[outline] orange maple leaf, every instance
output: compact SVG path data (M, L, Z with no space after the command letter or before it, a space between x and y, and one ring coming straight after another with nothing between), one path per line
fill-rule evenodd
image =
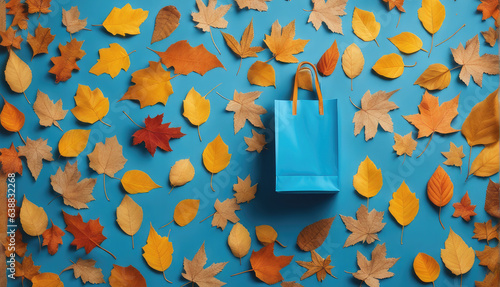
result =
M455 212L453 213L453 217L462 217L465 221L469 222L471 218L469 217L477 215L474 211L476 205L471 205L471 201L468 195L467 191L466 194L462 197L461 201L453 204L454 209L455 207Z
M52 11L48 8L50 8L51 4L50 5L51 0L26 0L26 4L28 5L28 13L32 14L35 13L42 13L46 14Z
M44 240L42 246L47 246L49 254L54 255L58 250L58 246L63 244L62 237L65 233L65 232L61 230L58 226L54 225L54 224L51 219L51 221L52 227L47 229L42 235Z
M66 45L59 44L59 49L62 56L56 57L52 57L51 60L55 65L48 71L56 76L56 83L59 83L61 81L65 81L71 78L71 72L74 70L79 70L79 66L75 63L87 54L81 49L84 41L77 41L74 37L71 41L66 43Z
M13 15L14 15L11 25L12 26L18 26L19 28L24 30L27 29L28 23L27 25L28 15L28 8L27 4L23 3L20 3L21 0L11 0L7 2L5 7L10 10L6 14Z
M252 267L251 271L254 271L257 278L270 285L280 282L284 279L280 273L280 270L292 262L293 256L274 256L274 244L270 244L265 246L258 251L257 252L253 251L251 256L250 261Z
M21 36L16 36L16 32L18 32L11 27L10 27L5 31L0 31L0 35L2 39L0 43L0 45L9 48L13 47L17 49L21 49L20 45L23 40Z
M491 17L494 19L497 19L499 15L500 11L499 10L499 0L481 0L481 4L478 5L477 10L478 11L482 12L483 15L482 20L485 20Z
M22 162L18 155L18 153L16 149L13 144L12 142L10 148L1 148L0 151L0 161L2 172L6 174L11 173L16 173L16 172L22 175Z
M388 9L391 10L395 7L401 12L405 12L405 9L403 8L404 0L383 0L383 1L388 3Z

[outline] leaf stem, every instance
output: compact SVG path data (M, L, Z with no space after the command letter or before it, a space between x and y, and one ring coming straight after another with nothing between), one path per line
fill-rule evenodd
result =
M23 90L23 94L28 103L31 105L31 103L28 99L26 94Z
M26 143L21 134L19 130L18 132L17 132L19 136L24 144L25 146L26 144Z
M440 214L441 216L441 211L442 207L440 205L439 210L438 216L439 220L439 221L443 229L445 230L445 228L441 220Z
M107 200L110 201L110 200L107 195L105 181L106 176L103 172L103 179L104 193Z
M175 187L175 186L174 184L169 192L169 194L172 192Z
M109 254L116 260L118 258L114 257L116 256L114 255L109 251L104 248L98 244L95 245L98 247Z
M401 15L402 14L400 10L399 13L398 21L396 27L397 29L399 24L400 23Z
M221 56L221 53L215 42L213 36L212 31L210 28L209 32L213 43L216 49Z
M218 92L216 92L219 96L228 101L232 101L231 100L223 96Z
M425 49L421 48L422 49L419 49L423 51L427 53L429 52Z
M428 56L429 58L432 51L433 46L433 42L434 34L432 34L431 39L431 48L429 52Z
M471 154L472 146L469 145L469 146L470 147L469 152L468 164L467 175L465 180L466 182L470 174L470 170Z
M401 245L403 245L403 239L404 225L402 225L401 240Z
M128 52L128 56L129 56L133 53L137 51L135 50L131 51L129 54Z
M414 65L404 65L404 67L415 67L417 63L416 61Z
M163 271L163 276L165 280L166 281L171 284L173 283L167 279L165 273L165 271Z
M463 24L458 30L446 39L433 47L436 47L444 43L450 39L455 35L464 27L465 27L465 24Z
M462 65L458 65L460 66L457 66L451 69L448 70L451 71L462 67Z
M41 252L41 246L42 248L41 242L40 235L36 236L38 237L39 245L39 249Z
M349 99L352 105L358 109L361 110L361 108L360 108L352 102L351 97L349 97Z
M242 59L240 56L240 61L238 70L237 71L236 76L237 76L241 68L242 63Z
M221 83L217 85L210 90L204 97L204 98L208 96L212 91L222 84L223 83Z
M251 269L237 273L234 274L229 277L231 277L235 276L249 272L254 271L253 269Z
M95 27L104 26L101 24L93 24L90 26L97 26Z
M55 196L52 200L51 199L47 205L50 205L51 202L58 198L62 196L62 194L61 194L57 196Z
M351 85L350 83L351 87L351 91L353 91L353 80L351 77Z
M281 247L285 248L288 247L282 244L282 243L277 240L275 242L279 244Z
M173 218L171 221L164 225L159 228L161 229L167 226L173 222L174 220Z
M212 184L213 180L213 173L211 173L210 188L211 186L212 191L214 191L215 193L215 191Z
M132 247L134 250L134 239L133 235L131 235L132 243Z
M429 145L432 139L434 132L433 132L430 137L428 142L424 149L421 153L421 154L416 157L419 158L425 151Z
M213 213L202 220L199 222L201 223L207 219L211 217L215 214L215 212Z
M134 124L140 128L145 128L141 126L136 123L125 111L122 111Z
M100 122L109 127L111 127L111 125L103 121L101 120L103 119L99 119Z
M274 56L276 55L273 55L273 57L264 62L267 63L276 57Z
M55 126L63 132L65 131L63 130L62 129L57 121L54 121L54 126Z
M380 45L378 43L376 37L374 40L378 47L380 47Z
M433 287L435 287L435 285L434 280L432 283Z
M200 133L200 128L198 124L197 128L200 142L202 142L201 134Z

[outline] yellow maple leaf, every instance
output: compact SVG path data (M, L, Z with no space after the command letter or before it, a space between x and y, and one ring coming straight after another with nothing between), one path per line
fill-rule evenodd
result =
M131 5L128 3L122 8L114 7L103 23L103 27L110 33L114 35L119 35L124 36L127 34L131 35L135 35L140 34L140 25L145 21L148 16L148 11L144 11L143 9L132 9Z
M172 242L169 242L169 236L163 237L156 232L151 223L150 224L150 229L147 241L147 244L143 248L143 256L149 266L153 269L162 272L165 280L170 283L173 283L166 279L165 270L169 268L172 262L172 255L174 251L173 247Z
M207 121L210 114L210 101L206 97L208 93L203 97L192 87L186 96L186 97L183 101L183 110L184 108L183 116L187 118L193 125L197 126L200 142L202 141L199 126Z
M412 137L412 131L404 136L402 136L396 133L394 133L394 137L395 143L393 146L393 148L396 152L398 156L402 155L406 156L407 155L411 157L414 150L416 149L417 143ZM404 157L403 162L403 164L405 159Z
M211 172L211 180L210 184L213 191L215 191L212 186L213 174L221 171L229 165L231 157L231 154L228 153L228 147L223 141L219 135L211 142L210 142L204 150L202 156L204 165L209 172Z
M298 59L292 55L297 54L303 51L305 46L309 40L296 39L296 40L293 39L295 35L295 20L294 20L284 27L282 28L277 19L273 24L271 30L271 35L265 35L264 41L270 50L277 61L288 63L297 63Z
M415 193L412 193L409 188L404 181L403 182L396 192L394 192L390 201L389 211L400 225L402 226L401 240L401 244L403 244L403 235L404 227L410 224L413 220L417 214L419 209L419 199L416 198Z
M450 142L450 150L447 152L441 152L444 157L448 158L443 163L443 164L452 166L456 166L461 168L462 164L462 158L466 157L465 156L463 152L463 146L458 147L452 142Z
M434 34L440 29L446 15L445 6L438 0L422 0L422 7L418 9L418 17L424 27L432 36L431 44L431 48L429 52L429 56L432 51Z
M359 165L357 174L353 178L353 185L356 191L360 194L368 199L374 196L379 192L382 187L383 183L382 174L380 169L378 169L368 156L367 156L363 162Z
M376 39L380 31L380 23L376 22L375 15L371 12L356 8L355 6L352 21L352 27L355 34L361 39L365 41L370 41L374 40L378 47L379 45Z
M75 157L79 155L85 148L87 144L90 132L90 130L74 129L66 132L61 138L58 144L59 154L65 157Z
M105 98L99 87L92 91L89 86L79 84L75 97L74 97L76 105L71 111L73 114L79 121L92 124L99 121L108 126L111 126L101 120L108 113L109 109L109 100Z
M475 259L475 254L473 248L468 246L459 235L457 235L450 227L450 232L448 237L445 243L445 249L441 249L441 258L446 267L455 275L461 275L467 273L473 266Z
M130 66L130 62L129 55L123 47L116 43L112 43L109 48L104 48L99 50L99 54L100 58L95 65L91 68L89 72L98 76L104 73L109 74L112 78L116 77L119 73L122 68L126 72Z

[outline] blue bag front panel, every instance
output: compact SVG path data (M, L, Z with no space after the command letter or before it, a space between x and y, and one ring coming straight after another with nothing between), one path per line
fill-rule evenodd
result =
M292 101L275 100L276 142L276 192L296 192L307 191L325 193L339 191L338 145L338 111L337 100L324 100L324 115L319 115L318 100L300 100L297 104L297 115L292 116Z

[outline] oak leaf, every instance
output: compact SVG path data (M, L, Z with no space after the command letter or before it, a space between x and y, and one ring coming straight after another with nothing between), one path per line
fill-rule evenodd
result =
M339 53L336 40L334 40L333 44L327 49L321 57L317 64L317 68L319 73L320 73L324 76L330 76L334 71L339 57Z
M67 161L64 171L59 167L55 175L51 175L50 178L51 184L54 190L62 196L64 200L64 204L72 207L76 209L88 208L87 203L96 200L92 195L93 189L96 183L96 179L90 178L84 178L80 182L81 174L77 166L77 160L72 165Z
M236 198L230 198L232 199L227 199L222 202L221 203L217 198L214 205L216 211L213 215L212 226L215 226L224 230L227 224L228 220L233 223L239 222L239 218L234 212L241 209L237 202Z
M461 69L459 77L468 87L471 75L476 84L482 88L482 79L484 73L491 75L497 75L500 73L499 62L499 55L485 54L479 57L479 50L480 44L477 35L467 41L465 48L461 44L455 49L451 48L454 59L457 64L461 65Z
M486 145L483 149L477 156L472 163L470 167L469 175L473 175L481 177L488 177L495 174L499 172L500 168L500 147L498 142Z
M21 3L21 0L11 0L6 3L6 7L8 10L7 14L10 15L14 15L12 21L11 26L18 26L21 30L26 30L28 26L27 19L28 21L28 5L25 3Z
M178 26L181 15L175 6L169 5L162 8L158 13L155 20L155 24L153 33L151 41L151 44L162 40L170 36L175 30Z
M352 81L355 77L359 76L363 69L364 63L364 57L359 47L354 43L350 44L344 51L341 59L342 65L343 70L347 77L351 79L351 91L353 90L352 85Z
M282 28L277 19L273 24L271 30L271 35L265 35L264 41L270 50L273 54L274 58L278 61L286 63L297 63L298 59L292 55L303 52L305 46L309 40L305 40L299 39L294 40L295 34L295 20L294 20Z
M498 89L497 89L482 101L478 103L473 107L463 123L461 131L470 146L481 145L486 145L497 142L499 138L499 120Z
M99 49L99 58L96 63L88 72L98 76L104 73L109 74L113 79L117 76L121 70L127 71L130 66L130 62L129 55L125 49L116 43L111 43L108 48Z
M19 93L23 93L27 90L30 85L32 81L32 72L28 65L24 62L16 55L12 49L9 52L9 56L5 70L5 80L8 84L10 88L13 92Z
M313 223L309 225L302 229L297 238L297 244L300 249L307 252L316 249L322 245L329 233L332 224L335 218L335 215L334 217L323 219Z
M370 41L374 40L378 45L376 38L378 36L380 29L380 23L376 22L375 16L372 12L366 11L355 7L354 9L352 21L352 27L354 32L358 37L364 41Z
M206 169L212 174L210 184L212 190L215 191L212 184L213 178L213 174L218 173L224 169L230 164L231 154L228 153L228 146L224 142L219 134L214 140L207 145L202 154L203 163Z
M406 156L407 155L411 157L413 153L417 146L417 141L415 141L412 137L412 131L404 136L402 136L396 133L394 133L394 137L395 143L392 147L397 154L399 156L404 154Z
M370 244L379 239L377 233L381 231L384 227L386 223L382 222L384 211L380 212L373 209L369 212L367 207L365 205L361 205L358 209L356 213L356 219L346 216L340 215L341 218L347 229L352 232L346 240L343 248L354 245L359 242Z
M391 214L402 227L401 238L401 244L403 244L403 235L404 227L410 224L414 219L418 213L419 209L419 199L415 197L415 193L412 193L407 185L403 179L401 186L392 194L392 198L389 202L389 211Z
M331 270L335 267L330 265L331 261L329 254L326 259L323 259L315 250L311 250L311 262L299 261L295 262L302 267L307 268L307 271L301 276L300 280L303 280L315 274L316 274L317 279L320 283L325 279L327 274L335 278L337 278L331 274Z
M118 265L113 264L113 269L111 270L111 274L108 280L111 287L124 287L129 286L142 287L146 287L146 281L140 272L136 268L131 265L127 267L123 267Z
M176 224L182 227L185 226L191 222L196 216L199 208L200 200L192 199L186 199L181 201L176 205L176 206L174 210L174 220Z
M380 168L377 168L375 164L371 160L368 156L360 164L357 173L353 177L353 186L358 193L363 196L367 198L373 197L378 194L382 187L383 183L382 173Z
M174 165L171 168L169 174L169 181L172 188L184 185L189 182L193 179L195 174L195 170L193 166L189 159L183 159L176 161Z
M486 42L492 47L497 43L498 37L498 31L495 29L491 27L490 26L488 31L481 31L481 33L483 36Z
M171 283L165 276L165 270L169 268L172 262L172 255L174 251L173 247L172 242L169 241L169 236L164 237L159 235L150 223L150 229L147 241L147 244L143 248L143 256L147 263L151 268L155 270L163 273L164 278L167 282Z
M487 213L492 216L498 218L500 218L500 184L494 182L490 179L487 187L486 194L485 204L484 208Z
M24 257L24 258L22 262L16 260L15 265L15 272L14 276L17 277L21 277L22 286L23 284L24 279L32 280L34 276L38 275L39 273L40 275L39 270L41 266L35 266L32 258L32 254L28 255L30 256Z
M418 278L424 283L428 283L436 281L439 276L440 272L440 267L438 262L431 256L427 254L423 253L418 253L413 262L413 268Z
M194 284L196 284L200 287L220 287L226 284L214 277L222 271L225 266L228 262L218 263L214 263L205 269L204 266L207 261L207 257L205 251L204 242L191 261L186 258L184 258L183 264L185 272L186 273L182 273L182 277L188 280Z
M311 0L314 6L309 16L307 23L311 22L316 30L319 30L323 22L332 33L338 33L343 35L342 26L342 21L340 16L346 15L345 8L348 0Z
M26 158L29 170L36 181L42 169L43 165L43 160L53 161L52 153L51 152L52 148L47 145L47 140L39 139L35 141L31 140L28 136L25 146L19 146L18 149L19 149L18 156Z
M388 3L388 9L391 10L395 7L401 12L405 12L405 9L403 8L404 0L382 0L387 3Z
M55 35L52 35L51 32L50 28L44 28L39 24L38 26L35 30L34 36L28 33L27 41L28 43L31 47L33 52L32 56L32 60L35 55L46 53L44 54L48 54L48 46L51 44L55 37Z
M253 9L259 11L267 11L268 7L266 3L266 2L270 2L272 0L235 0L240 10L241 9L247 8L249 9Z
M19 132L24 125L25 121L25 117L23 113L13 105L8 102L3 97L4 101L4 105L0 114L0 123L4 129L10 132Z
M226 107L226 111L234 111L234 133L236 134L245 124L246 120L256 127L265 128L261 120L260 115L267 113L266 109L261 106L254 103L255 100L259 98L262 92L258 91L243 93L237 92L236 89L233 96L233 100L230 100Z
M245 142L248 146L246 150L251 152L252 151L256 151L259 153L262 151L267 143L265 140L265 135L259 133L252 129L252 137L244 137Z
M57 57L52 57L51 60L54 65L48 72L56 76L55 81L57 83L66 81L71 78L73 70L80 70L76 62L82 59L86 54L81 48L84 41L77 41L74 37L71 41L66 43L66 45L59 44L58 48L60 49L61 56Z
M57 127L62 130L58 122L59 120L63 120L65 118L67 111L62 109L62 100L60 99L54 104L52 100L48 96L48 95L38 90L36 99L33 105L33 108L37 116L38 116L40 125L47 127L49 127L53 125Z
M481 1L476 10L482 12L482 20L485 20L491 17L492 18L496 20L496 18L497 20L500 13L499 8L499 1L497 0L479 0Z
M72 9L66 10L62 7L62 23L66 28L67 32L71 34L78 32L81 30L90 30L85 28L87 24L87 18L83 19L79 19L80 15L80 13L77 6L74 6L70 8Z
M251 241L250 234L246 228L238 222L234 224L228 236L228 244L233 255L241 260L241 258L247 255L250 249L251 245Z
M441 258L446 267L455 275L461 275L466 273L473 267L475 256L473 248L468 246L459 235L457 235L450 227L450 231L448 237L445 242L445 249L441 249Z
M87 144L90 133L90 130L74 129L75 130L70 130L65 133L61 138L58 144L58 148L60 156L69 157L77 157L85 148Z
M210 102L207 98L208 92L205 96L201 96L194 88L191 88L189 92L187 93L186 97L183 101L183 116L187 118L191 124L197 126L200 141L202 141L200 132L199 127L208 120L210 113Z
M131 5L128 2L124 7L120 8L114 7L107 17L104 21L102 25L107 31L113 35L119 35L124 36L128 34L131 35L135 35L140 34L140 25L145 21L148 16L149 12L142 9L132 9Z
M76 118L80 121L86 123L92 124L98 121L102 122L104 124L108 125L101 120L108 113L109 109L109 102L108 98L105 98L103 94L99 88L91 90L89 86L79 84L76 94L74 97L75 103L75 108L71 109L71 111Z
M47 227L48 223L48 218L46 213L42 207L37 206L26 198L24 194L22 204L20 211L20 219L23 230L25 233L31 236L39 236L43 234Z
M255 196L257 189L257 185L259 184L254 184L252 187L250 175L248 175L243 181L241 178L237 177L237 182L238 183L233 185L233 189L235 192L234 196L236 199L238 204L240 203L249 202L256 197Z
M423 44L420 38L416 35L410 32L403 32L399 34L387 39L393 44L397 47L399 51L406 54L410 54L415 53L421 50L422 50L426 52L426 50L421 49Z
M51 0L26 0L26 2L25 2L28 6L28 13L30 14L37 13L41 13L46 14L52 11L48 8L50 8L51 4L50 5Z
M149 177L149 175L139 170L130 170L125 173L120 181L125 191L131 194L146 193L153 189L162 187L158 185Z
M45 231L42 235L43 237L43 241L42 246L47 246L48 253L52 255L53 255L58 251L59 245L63 245L62 236L66 234L58 226L54 225L54 224L51 219L51 224L52 226Z
M48 287L46 286L55 287L64 287L64 285L60 278L58 274L52 273L42 273L33 277L32 281L33 285L31 286L36 287Z
M491 219L484 223L476 222L474 224L474 236L471 238L475 238L479 240L478 241L482 240L486 240L488 245L490 240L496 239L499 240L499 232L498 228L500 227L500 224L493 226L492 225Z
M469 197L468 193L467 191L463 197L462 197L461 201L453 204L453 206L455 209L454 214L453 212L453 217L462 217L465 221L469 222L471 218L471 216L473 216L477 215L474 211L476 205L471 205L471 201Z
M371 262L359 251L357 251L357 262L360 269L357 272L353 273L354 278L362 281L366 284L371 287L379 287L379 280L392 277L395 273L388 271L400 258L386 258L387 253L385 243L384 244L376 246L373 250L371 254Z
M5 48L9 49L13 47L17 49L21 49L20 45L23 40L21 35L16 37L16 32L18 32L11 27L10 27L5 31L0 31L0 36L2 39L1 43L0 41L0 46L7 47ZM28 34L28 42L29 44L29 40L30 34Z
M115 134L115 136L106 139L104 144L101 142L96 143L94 150L88 154L89 162L89 167L95 171L99 174L104 174L110 177L114 177L115 173L121 170L124 166L127 161L123 155L122 148L117 139Z
M105 283L102 272L102 268L96 268L95 265L96 261L92 259L83 259L79 258L77 262L65 268L61 272L67 271L72 269L74 271L74 275L75 279L81 278L83 284L86 284L88 282L92 284L98 284Z
M252 251L250 261L252 269L251 270L255 272L256 277L265 283L269 285L275 284L282 281L284 279L280 273L280 270L290 264L294 256L274 256L274 244L270 244L263 247L258 251Z
M1 168L2 172L6 174L11 173L17 173L21 175L22 175L22 169L23 171L22 163L21 159L20 159L17 151L12 142L10 148L0 148L0 160Z
M458 166L461 170L462 162L462 158L466 157L465 156L463 152L463 146L458 147L452 142L450 142L450 150L447 152L441 152L444 157L446 157L446 161L443 162L443 164L451 166Z
M430 201L435 205L439 207L439 212L438 217L442 227L445 229L440 216L442 207L448 204L451 199L452 199L454 186L449 176L443 168L439 165L429 180L427 184L427 194Z
M445 88L450 84L451 78L451 74L449 69L445 66L441 64L437 63L438 64L431 64L419 77L414 83L414 85L417 84L427 90L441 90Z
M275 82L276 82L275 75L275 71L273 67L269 64L261 61L256 61L249 69L247 74L247 78L250 84L255 85L266 87L268 86L272 86L276 87Z
M153 118L149 116L145 119L145 127L137 131L132 135L133 139L133 144L136 145L144 142L146 148L153 157L157 147L166 151L172 151L171 146L170 148L169 140L173 138L180 138L186 135L182 133L180 127L176 127L172 128L169 123L162 124L163 118L163 114L160 114Z
M489 270L493 272L498 269L499 269L500 265L500 249L497 245L496 247L485 246L484 250L482 251L476 251L476 255L480 261L479 265L484 266L486 266Z
M122 201L116 210L117 222L120 227L126 234L131 236L132 240L132 246L134 249L134 234L136 234L140 228L143 218L143 211L141 207L131 198L127 195L125 195Z

